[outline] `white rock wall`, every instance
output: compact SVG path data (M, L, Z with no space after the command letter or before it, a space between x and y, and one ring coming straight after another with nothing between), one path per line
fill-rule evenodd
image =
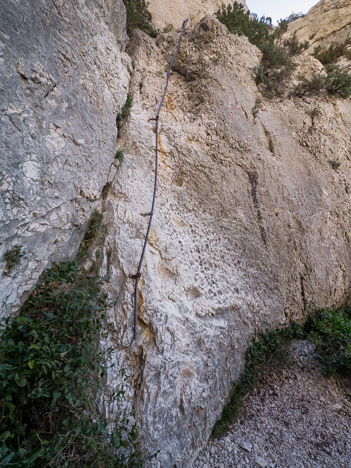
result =
M296 32L297 38L301 41L309 41L310 45L304 54L311 54L317 46L321 46L324 50L334 43L342 43L351 38L351 4L350 0L322 0L311 8L307 15L292 22L289 26L286 37Z
M175 29L181 27L185 19L188 18L194 24L204 17L207 14L213 14L223 5L227 5L235 3L231 0L160 0L150 0L147 2L148 8L152 15L154 26L162 31L165 28ZM238 3L242 3L246 7L246 0L239 0Z
M132 81L133 106L119 144L127 154L113 181L106 203L106 216L109 234L106 246L106 270L111 275L110 292L115 301L110 327L112 343L125 359L135 393L133 402L145 448L150 452L161 449L152 466L188 468L207 439L227 397L232 383L239 375L250 335L258 330L303 317L309 304L330 306L344 303L350 295L351 272L350 240L351 150L350 134L351 116L350 101L308 99L264 100L256 119L251 112L259 95L253 77L253 68L259 64L259 51L244 38L229 34L224 26L209 16L186 33L161 116L160 153L160 177L156 210L139 292L139 319L137 344L132 343L133 319L131 298L134 282L127 277L136 270L148 221L139 214L149 211L152 193L155 138L153 121L163 88L168 63L178 40L178 33L165 34L155 42L143 34L136 35L130 49L135 66ZM322 111L312 126L310 113L317 106ZM332 160L341 163L337 171L331 167Z
M77 248L85 225L93 208L99 205L102 189L113 174L113 164L116 148L116 115L125 101L129 82L130 57L123 52L127 39L125 31L125 10L122 1L85 0L33 0L29 2L20 2L13 0L0 0L0 191L0 276L1 280L0 299L4 312L17 307L34 285L43 270L53 259L58 260L73 254ZM16 246L21 246L23 255L18 266L7 272L4 255Z

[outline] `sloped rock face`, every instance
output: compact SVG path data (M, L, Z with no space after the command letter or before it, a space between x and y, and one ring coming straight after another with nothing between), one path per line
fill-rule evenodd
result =
M1 127L0 150L1 197L0 202L0 272L1 282L0 303L9 308L18 306L25 293L30 290L43 270L52 259L58 260L72 255L79 245L82 231L93 208L98 205L102 190L109 178L116 147L116 115L125 101L129 82L130 59L123 51L127 39L125 31L125 10L122 1L82 0L62 1L35 0L28 2L0 0L0 33L0 123ZM7 272L4 254L16 246L21 246L23 255L19 265Z
M334 43L342 43L351 38L351 2L348 0L321 0L309 11L307 15L292 22L289 26L287 36L296 32L297 38L301 41L309 41L310 45L305 54L312 53L317 46L321 46L324 50Z
M174 0L150 0L147 2L149 11L151 12L155 26L162 31L164 28L168 28L172 29L181 27L183 21L188 17L192 23L196 23L207 14L213 14L223 5L233 4L233 0L179 0L175 2ZM242 3L247 8L245 0L239 0L238 3Z
M149 211L152 196L155 136L153 119L162 93L168 63L176 47L178 33L163 34L156 43L142 33L136 35L130 49L135 64L131 85L133 105L119 144L126 151L125 159L112 183L106 203L106 214L109 235L106 246L106 270L111 275L110 292L115 303L110 327L112 342L127 361L135 390L134 403L145 449L161 451L152 465L160 467L190 467L201 446L207 439L228 395L231 384L239 375L250 335L256 331L305 316L307 305L331 306L344 303L349 297L351 278L350 236L351 146L349 131L351 124L351 102L334 99L291 99L262 102L256 119L252 112L259 97L252 71L259 63L260 53L246 38L232 35L215 18L207 17L186 32L179 57L175 64L168 96L161 115L160 154L160 176L156 212L139 291L139 321L137 343L132 342L133 326L131 296L134 284L127 276L136 271L147 220L139 215ZM315 109L319 109L318 117L311 119Z

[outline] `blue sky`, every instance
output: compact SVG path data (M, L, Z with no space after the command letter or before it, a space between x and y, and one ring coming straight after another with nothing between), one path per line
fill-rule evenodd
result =
M309 9L313 6L318 3L318 0L295 0L291 1L285 0L246 0L248 7L250 11L258 14L258 16L269 16L273 19L273 23L276 24L279 19L283 18L283 19L290 15L291 12L300 13L298 12L307 13Z

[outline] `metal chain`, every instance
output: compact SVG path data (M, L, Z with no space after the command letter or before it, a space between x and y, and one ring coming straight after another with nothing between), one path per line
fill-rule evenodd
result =
M143 214L143 216L149 216L149 220L142 251L136 274L130 274L128 277L135 280L135 285L133 297L134 319L134 330L133 339L136 340L137 332L138 303L137 298L139 281L141 276L141 270L149 237L150 233L156 198L158 175L158 149L159 127L159 119L163 103L166 96L170 77L173 64L178 54L183 36L189 19L186 19L183 24L176 51L170 63L163 95L159 106L155 120L156 122L156 138L155 161L155 167L154 188L151 208L148 213Z

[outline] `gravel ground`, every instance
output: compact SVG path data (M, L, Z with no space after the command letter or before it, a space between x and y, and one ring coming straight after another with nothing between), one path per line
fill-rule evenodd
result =
M351 468L351 385L334 379L325 378L319 371L314 350L314 345L307 341L295 341L290 348L294 363L291 368L278 371L266 377L260 386L253 391L246 399L246 411L242 418L233 425L229 433L223 438L210 442L194 464L194 468L247 468L252 467L293 468Z

